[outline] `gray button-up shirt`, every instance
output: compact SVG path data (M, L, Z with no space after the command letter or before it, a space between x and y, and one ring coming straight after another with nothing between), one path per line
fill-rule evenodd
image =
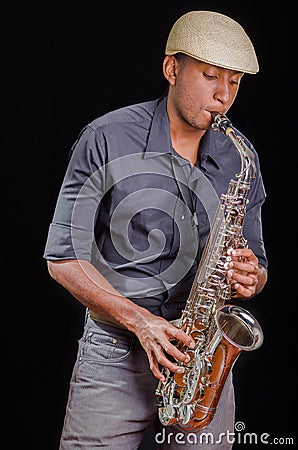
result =
M176 153L172 146L166 107L166 97L126 107L110 112L88 124L81 132L71 151L70 159L49 230L44 256L48 260L83 259L92 262L117 290L136 303L148 309L155 314L171 319L180 317L205 245L221 194L226 193L230 181L240 171L240 159L234 146L226 136L212 130L206 132L201 142L199 158L195 167ZM243 231L244 237L262 264L267 268L267 260L262 238L261 207L266 197L257 154L249 141L237 131L255 154L256 176L251 182Z

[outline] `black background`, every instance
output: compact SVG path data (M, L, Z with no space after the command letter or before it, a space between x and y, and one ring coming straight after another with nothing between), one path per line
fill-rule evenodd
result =
M263 211L264 235L269 261L269 281L262 294L245 305L260 320L266 340L260 350L241 355L234 368L234 377L237 403L236 418L245 424L245 431L270 434L269 442L275 437L294 437L295 427L297 375L295 369L297 322L295 313L297 281L294 260L296 249L295 185L297 120L296 23L290 2L284 1L267 9L261 2L199 1L119 2L49 0L39 1L1 1L1 135L2 181L2 289L3 369L3 412L7 422L2 433L7 449L57 450L63 419L69 380L85 313L81 305L49 277L42 255L57 196L66 166L69 150L81 128L92 119L114 108L157 97L163 93L166 86L161 69L166 38L172 24L181 14L194 9L214 10L229 15L240 22L253 40L260 65L260 72L256 75L245 75L237 99L228 115L234 124L252 140L259 154L267 195ZM153 437L148 435L141 448L153 449ZM234 448L263 448L259 440L258 446L235 444Z

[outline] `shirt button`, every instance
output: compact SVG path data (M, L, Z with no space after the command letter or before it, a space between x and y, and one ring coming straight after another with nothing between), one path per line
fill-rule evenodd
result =
M185 215L184 214L180 214L179 217L182 221L183 220L185 219Z

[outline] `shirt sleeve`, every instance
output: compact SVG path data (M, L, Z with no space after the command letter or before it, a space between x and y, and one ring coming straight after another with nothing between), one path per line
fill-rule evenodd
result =
M262 206L266 198L266 194L264 186L258 157L255 151L253 150L255 155L256 175L251 184L251 188L248 194L248 202L244 221L243 232L244 238L247 240L248 246L254 253L257 257L260 263L266 268L268 267L268 262L264 245L262 225Z
M52 221L49 227L43 258L50 260L75 259L84 259L90 261L91 257L94 231L93 231L101 193L104 192L103 164L104 162L104 142L100 138L100 134L90 126L86 126L81 132L78 138L71 149L69 163L60 189Z

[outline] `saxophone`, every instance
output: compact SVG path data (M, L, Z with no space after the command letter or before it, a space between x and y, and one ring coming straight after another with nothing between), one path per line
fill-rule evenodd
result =
M176 347L182 352L188 354L191 360L187 363L176 362L185 369L181 375L164 369L165 381L160 381L155 392L157 400L159 420L164 426L176 424L187 431L199 431L209 425L215 413L224 384L230 371L241 352L254 350L260 347L263 341L263 332L257 320L245 309L229 303L232 293L232 282L227 279L228 265L232 258L231 254L234 249L247 247L247 243L242 234L245 212L248 201L247 196L251 180L256 174L253 152L249 149L240 136L236 135L231 123L225 115L214 113L212 128L225 134L235 146L241 161L241 168L235 179L231 179L226 194L222 194L200 262L181 318L173 322L186 333L192 336L196 344L194 349L189 349L183 342L176 343Z

